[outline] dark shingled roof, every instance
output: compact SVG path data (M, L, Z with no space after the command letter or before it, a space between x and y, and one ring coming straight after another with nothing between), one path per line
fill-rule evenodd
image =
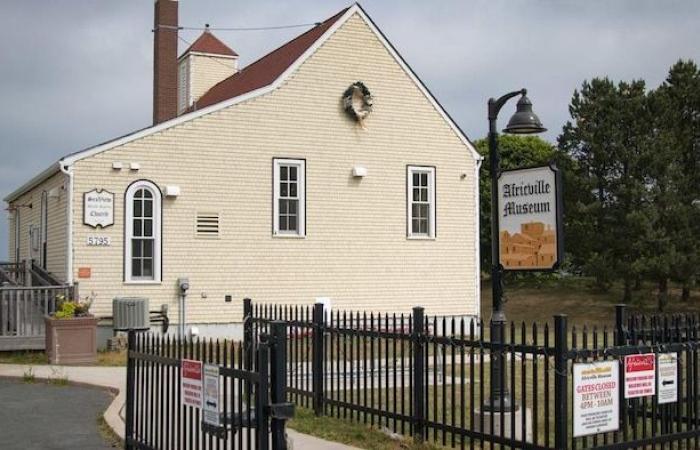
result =
M200 98L190 110L200 109L230 99L266 86L272 83L327 31L349 8L346 8L330 18L316 25L316 26L254 62L235 74L215 85Z
M205 30L200 36L183 54L183 56L190 52L194 52L237 57L238 54L216 37L208 30Z

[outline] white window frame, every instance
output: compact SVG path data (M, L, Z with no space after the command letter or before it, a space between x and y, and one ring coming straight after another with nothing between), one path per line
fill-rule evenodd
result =
M124 258L124 282L132 284L159 284L162 280L162 239L161 235L162 231L162 194L158 186L151 182L146 180L140 180L131 184L128 188L125 194L125 223L124 227L125 231ZM132 252L133 226L133 206L134 194L141 189L147 189L153 194L153 232L154 238L153 261L153 277L133 277L132 272Z
M304 238L306 235L306 161L302 159L297 159L275 158L273 161L273 236L278 237L285 237ZM298 206L297 231L280 230L279 223L280 178L280 168L283 166L292 166L297 167L297 194Z
M406 211L407 215L407 237L410 239L435 239L436 235L436 187L435 167L429 166L419 166L411 165L407 167L407 196L406 194L407 207ZM429 210L428 233L413 233L413 189L414 188L413 177L415 173L428 175L428 200Z

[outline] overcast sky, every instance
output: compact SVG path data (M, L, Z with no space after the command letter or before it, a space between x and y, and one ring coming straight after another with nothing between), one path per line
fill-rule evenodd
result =
M543 136L554 143L568 115L568 102L583 80L605 75L615 80L645 79L652 88L662 82L670 65L682 57L700 61L700 0L673 1L611 0L548 1L544 0L455 0L451 1L365 0L361 4L452 116L473 140L486 135L486 99L523 87L528 88L537 113L550 131ZM0 5L0 159L0 198L7 194L65 154L151 124L153 2L149 0L1 0ZM248 27L319 22L350 4L341 0L299 0L242 2L227 0L181 0L180 23L186 26ZM220 32L216 34L239 53L244 66L305 30L294 29L277 31ZM7 257L7 216L5 211L0 221L0 261ZM191 42L199 33L183 31L181 35ZM511 110L507 108L501 120L506 121Z

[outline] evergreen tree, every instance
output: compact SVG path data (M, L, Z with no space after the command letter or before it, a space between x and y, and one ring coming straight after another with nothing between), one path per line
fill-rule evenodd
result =
M648 108L644 81L615 84L607 78L597 78L583 84L580 91L575 91L569 109L572 120L566 123L558 141L560 151L575 160L570 177L576 198L570 198L566 209L568 229L567 246L576 255L575 260L580 262L585 273L594 276L599 287L606 289L617 279L623 279L625 286L624 301L630 301L634 281L639 277L644 266L633 263L640 259L645 248L642 244L650 231L649 212L646 207L645 183L649 133Z
M668 303L668 280L672 279L681 283L683 300L689 300L690 289L697 279L700 262L700 209L696 202L700 197L700 71L692 61L680 61L670 68L666 81L653 93L651 105L654 122L654 134L653 151L649 166L651 170L648 182L650 189L650 202L654 207L655 215L654 227L655 237L644 261L648 273L658 284L658 303L661 311Z

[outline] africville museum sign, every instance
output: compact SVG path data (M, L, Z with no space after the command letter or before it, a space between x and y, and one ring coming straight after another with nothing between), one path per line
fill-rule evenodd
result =
M505 270L550 270L558 268L563 256L562 205L560 173L554 164L546 166L502 171L498 179L499 219L499 251L500 263Z

